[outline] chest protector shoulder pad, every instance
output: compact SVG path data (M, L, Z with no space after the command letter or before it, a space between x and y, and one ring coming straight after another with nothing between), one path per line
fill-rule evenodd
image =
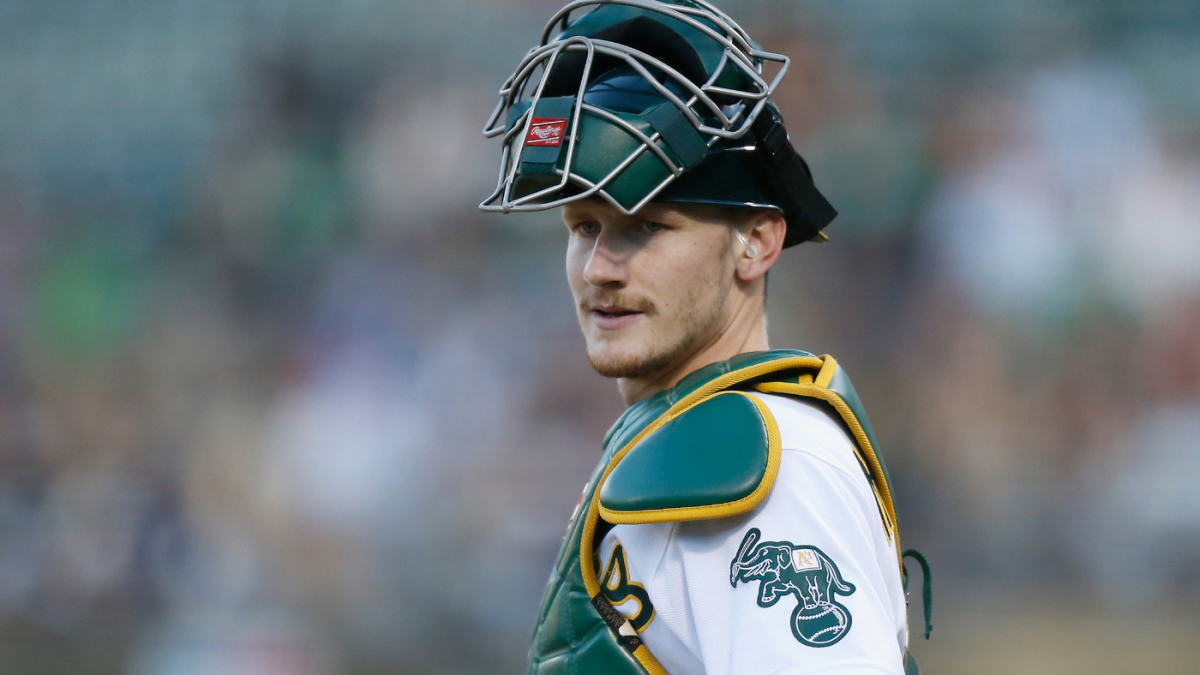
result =
M724 391L703 400L667 421L629 450L608 476L599 492L599 514L605 521L615 524L634 524L720 518L748 512L760 504L770 492L780 466L780 435L771 413L757 396L739 391Z

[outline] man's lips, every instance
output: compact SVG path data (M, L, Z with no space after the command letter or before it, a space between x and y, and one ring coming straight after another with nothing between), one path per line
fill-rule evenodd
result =
M631 324L641 316L644 312L618 306L601 305L591 307L590 314L595 325L602 330L614 330L622 328Z

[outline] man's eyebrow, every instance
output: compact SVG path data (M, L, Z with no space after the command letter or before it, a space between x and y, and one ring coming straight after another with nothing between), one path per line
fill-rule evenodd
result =
M564 210L562 214L562 220L565 222L577 222L585 220L598 220L597 214L590 210L580 210L574 213L570 213Z

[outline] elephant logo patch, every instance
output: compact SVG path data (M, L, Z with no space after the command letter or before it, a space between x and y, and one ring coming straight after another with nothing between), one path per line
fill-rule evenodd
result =
M757 603L762 607L771 607L786 595L794 595L798 603L791 616L791 629L796 639L810 647L827 647L840 641L851 629L852 617L848 609L836 600L838 594L849 596L855 592L855 586L843 579L835 563L818 548L811 546L801 546L787 542L759 541L761 533L757 527L747 532L731 565L730 582L736 588L739 581L760 581Z

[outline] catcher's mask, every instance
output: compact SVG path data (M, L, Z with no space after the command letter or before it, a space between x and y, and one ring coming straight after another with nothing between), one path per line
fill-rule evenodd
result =
M500 91L500 100L483 131L486 137L502 136L504 144L498 186L479 207L486 211L538 211L586 198L600 197L630 216L652 200L781 210L788 225L784 246L824 237L821 231L837 214L815 187L807 166L792 147L771 97L788 69L788 57L761 50L732 19L704 0L575 0L558 11L545 26L540 44L529 51ZM773 76L766 73L766 64L775 64Z

